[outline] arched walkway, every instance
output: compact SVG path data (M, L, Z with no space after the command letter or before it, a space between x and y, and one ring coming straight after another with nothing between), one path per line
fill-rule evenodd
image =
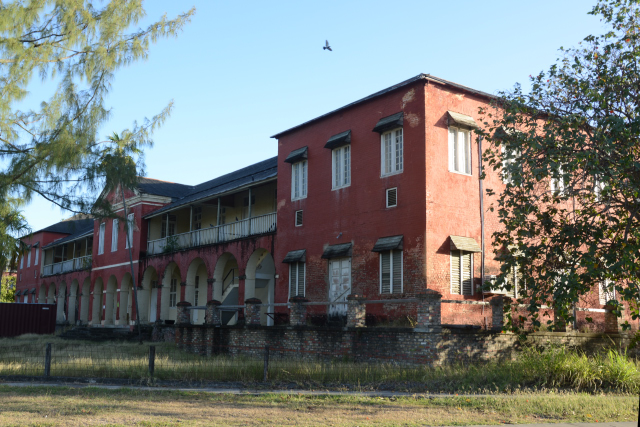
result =
M138 289L138 305L140 320L141 323L152 323L156 321L157 315L158 276L154 267L148 267L143 274L142 283L142 289Z
M80 320L83 324L87 324L89 318L90 296L90 278L86 278L83 283L82 287L82 291L80 301Z
M196 258L191 263L187 272L187 276L185 294L185 301L189 302L194 306L203 306L206 304L207 290L207 272L206 265L201 258ZM195 324L204 324L204 310L191 310L192 319L190 320Z
M109 277L106 287L104 307L105 305L104 325L114 325L116 317L117 307L116 301L117 285L117 278L113 275Z
M69 292L68 311L68 315L67 317L71 325L75 324L78 317L78 310L79 306L78 291L79 285L77 279L74 279L71 284Z
M104 304L103 294L104 286L102 278L97 278L94 285L93 298L92 316L91 325L100 325L102 321L103 308Z
M176 320L177 314L176 304L180 299L180 290L181 276L179 268L175 262L171 262L165 269L162 281L161 302L161 314L160 318L164 320Z
M47 294L47 304L55 304L56 292L55 282L54 284L53 282L49 284L49 286Z
M130 273L126 273L123 278L121 284L119 295L119 310L118 325L129 325L133 319L133 313L132 306L133 298L132 277Z
M263 304L269 304L269 306L261 306L261 325L272 326L274 321L272 317L267 315L267 313L274 313L273 307L275 292L275 265L272 255L265 249L257 249L249 258L245 272L246 276L245 283L245 299L253 297L260 299Z
M43 304L47 303L47 288L45 283L41 284L39 288L38 299L38 303Z
M230 253L224 253L218 260L214 269L213 298L215 300L221 301L223 305L235 305L239 304L239 285L238 279L239 273L237 259ZM221 313L221 319L223 324L234 325L237 321L237 312L226 311Z

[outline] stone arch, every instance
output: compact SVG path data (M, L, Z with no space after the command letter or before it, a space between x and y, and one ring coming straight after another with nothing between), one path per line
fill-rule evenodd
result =
M91 285L89 276L83 282L81 295L80 302L80 321L84 324L88 323L89 314L90 294L90 287Z
M275 295L275 264L271 254L267 249L259 248L253 252L249 258L245 271L246 276L245 281L245 299L255 297L261 300L263 304L270 304L267 306L261 306L261 325L272 326L274 319L266 313L274 313L274 307L273 307Z
M38 301L38 303L43 304L47 303L47 287L45 283L42 283L39 288Z
M218 259L214 270L213 299L221 301L223 305L236 305L239 301L239 268L237 260L233 254L226 252L221 255ZM223 324L235 324L237 321L237 315L232 312L228 311L221 314Z
M161 299L161 319L166 320L171 320L175 321L177 316L176 304L180 301L181 283L181 276L179 266L174 262L170 262L165 269L162 280Z
M75 324L78 318L79 310L79 301L78 297L79 283L77 279L74 279L71 283L69 290L68 308L67 313L68 313L67 317L70 324Z
M207 270L205 262L200 258L195 258L190 264L187 271L187 276L185 292L185 301L189 302L194 306L202 306L206 305L207 295ZM204 323L204 310L191 310L191 316L193 324L200 324Z
M158 277L156 269L151 266L144 271L142 279L141 288L138 289L138 308L140 311L139 316L141 323L152 323L158 318L157 313L157 308Z
M56 288L55 283L51 282L49 285L47 293L47 304L53 304L55 303L56 293Z
M116 297L118 284L115 276L111 275L108 280L105 290L104 309L104 325L114 325L116 317L117 309Z
M98 277L95 281L93 289L93 299L92 316L91 325L101 325L102 321L104 302L104 284L102 278Z
M130 325L133 318L133 288L132 286L133 282L131 274L127 272L125 273L121 282L119 296L118 325Z

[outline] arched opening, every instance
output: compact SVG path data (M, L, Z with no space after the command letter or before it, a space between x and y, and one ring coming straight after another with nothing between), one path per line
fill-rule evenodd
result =
M57 306L56 323L64 323L67 318L66 313L67 315L66 286L66 282L61 282L57 297Z
M116 317L117 309L116 299L117 287L117 281L116 277L112 275L108 280L105 291L104 308L105 311L104 316L104 325L114 325Z
M45 285L44 283L40 285L38 297L38 303L43 304L47 303L47 290L46 283Z
M90 278L87 277L84 281L82 287L82 291L80 301L80 320L82 324L88 324L89 312L90 290Z
M237 305L239 302L239 283L238 279L239 273L237 259L230 253L224 253L218 260L214 272L213 299L221 301L223 305ZM220 311L222 324L232 325L237 323L237 311L231 310L226 311Z
M274 323L274 311L275 281L275 265L272 255L265 249L257 249L249 258L245 272L246 276L245 283L245 298L249 298L254 297L260 299L265 305L261 306L261 325L272 326Z
M48 290L47 297L47 304L53 304L55 303L56 293L56 288L54 283L50 283Z
M152 323L156 321L157 317L158 284L158 276L154 267L148 267L143 274L142 283L142 289L138 289L138 305L140 320L141 323Z
M69 292L68 311L68 315L67 317L71 325L75 324L78 318L79 301L78 296L78 291L79 285L78 280L74 279L71 284Z
M121 284L119 295L119 310L118 325L124 325L129 326L133 319L133 313L132 306L133 298L132 277L130 273L126 273L123 278Z
M93 325L101 325L102 321L103 312L104 304L104 286L102 278L97 278L94 285L93 296L92 318L91 323Z
M187 276L185 294L185 301L189 302L194 306L203 306L206 304L207 290L207 272L206 265L202 259L196 258L191 263L187 272ZM195 324L204 324L204 310L191 310L191 321Z
M177 308L176 306L180 299L180 287L181 277L179 268L175 262L171 262L166 268L162 279L161 302L161 319L171 321L175 321L177 317Z

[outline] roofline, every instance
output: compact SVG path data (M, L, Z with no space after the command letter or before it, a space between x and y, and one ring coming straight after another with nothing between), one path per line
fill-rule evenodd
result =
M285 134L327 117L334 114L362 103L376 98L398 89L402 88L419 81L429 81L454 87L473 94L493 99L498 99L497 96L446 80L423 73L397 84L365 97L339 108L307 121L271 136L271 138L277 138Z
M199 201L222 197L231 194L256 186L256 184L262 184L273 181L277 180L277 175L258 181L252 181L251 183L238 187L234 188L231 190L202 197L202 198L193 200L189 202L178 204L172 209L168 209L161 212L157 212L164 208L162 207L155 211L143 216L144 219L148 219L167 213L172 212L181 208L185 206L190 205Z
M42 247L42 249L48 249L65 244L72 242L74 242L83 238L85 238L91 235L92 237L94 230L92 229L72 239L67 240L64 242L59 242L59 240L65 239L69 237L71 237L71 235L56 240L52 242L47 245Z

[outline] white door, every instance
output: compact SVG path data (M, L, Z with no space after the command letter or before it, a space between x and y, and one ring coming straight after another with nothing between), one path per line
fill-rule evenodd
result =
M151 289L150 296L149 322L154 322L156 321L157 313L157 287L156 289L155 287Z
M329 298L330 302L346 302L346 297L351 294L351 258L339 258L329 260ZM347 308L346 304L331 304L329 307L329 315L334 316L338 315L343 316L347 314Z

